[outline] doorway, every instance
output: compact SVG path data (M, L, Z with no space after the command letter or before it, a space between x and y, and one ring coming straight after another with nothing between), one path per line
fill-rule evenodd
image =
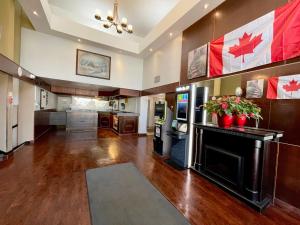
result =
M164 101L166 96L163 92L162 94L160 94L152 95L148 96L148 106L147 123L147 135L153 135L154 133L154 125L155 121L154 110L155 102L158 101Z

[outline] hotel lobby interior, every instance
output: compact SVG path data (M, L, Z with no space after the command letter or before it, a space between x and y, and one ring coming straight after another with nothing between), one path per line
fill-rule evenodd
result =
M84 0L0 0L0 225L253 225L300 225L300 133L298 129L300 122L300 0Z

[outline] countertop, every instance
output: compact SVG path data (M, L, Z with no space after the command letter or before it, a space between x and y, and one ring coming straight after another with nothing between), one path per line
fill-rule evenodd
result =
M75 112L80 112L95 113L112 113L113 115L122 116L134 116L138 117L139 115L139 113L132 112L120 111L106 111L90 110L69 110L65 111L68 113Z
M223 133L230 134L243 137L255 139L260 140L272 140L275 138L279 138L283 136L283 132L281 131L270 130L251 127L227 127L229 128L222 127L209 123L194 123L194 126L204 129L218 132Z
M122 116L139 116L139 113L132 112L122 111L97 111L100 113L112 113L113 115Z

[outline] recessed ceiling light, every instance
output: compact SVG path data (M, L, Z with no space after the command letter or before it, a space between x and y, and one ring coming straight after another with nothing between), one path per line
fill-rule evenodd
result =
M173 33L169 33L169 36L172 37L173 35Z
M81 42L81 39L78 39L78 42Z
M30 73L30 77L29 75L30 79L35 79L36 78L35 75L31 74Z
M148 50L151 52L154 50L151 48Z
M38 11L33 11L33 13L35 16L39 16L40 15L36 12Z
M207 2L205 5L204 3L204 7L206 10L209 6L209 4Z

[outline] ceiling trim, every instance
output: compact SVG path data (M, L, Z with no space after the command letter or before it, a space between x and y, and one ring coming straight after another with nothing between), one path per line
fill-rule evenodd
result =
M169 32L172 32L174 37L178 35L188 27L206 15L226 0L181 0L144 38L136 38L124 37L124 35L118 36L87 26L78 23L70 19L54 14L51 10L48 0L19 0L19 1L31 22L36 30L41 32L73 39L76 40L79 38L88 44L98 45L112 50L121 50L128 54L143 57L147 56L152 53L149 52L149 48L156 50L170 40ZM32 11L37 11L39 15L37 16L33 15ZM208 7L203 6L209 3Z

